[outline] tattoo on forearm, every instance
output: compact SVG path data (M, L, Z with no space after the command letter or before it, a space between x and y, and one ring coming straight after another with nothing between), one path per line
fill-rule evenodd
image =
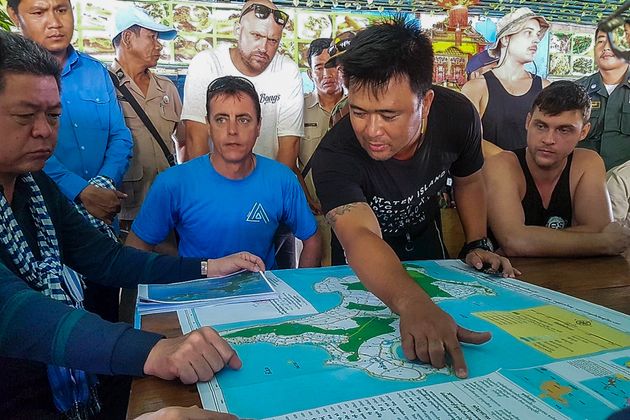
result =
M355 202L338 207L328 212L325 217L327 222L330 226L334 228L338 217L350 211L354 208L360 205L364 205L366 203L359 203Z

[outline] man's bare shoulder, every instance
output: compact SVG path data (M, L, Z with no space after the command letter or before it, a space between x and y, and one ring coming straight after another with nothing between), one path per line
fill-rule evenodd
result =
M485 171L490 172L504 174L516 174L521 171L517 156L513 152L504 150L497 153L493 154L485 158Z
M596 152L589 149L579 148L574 149L573 157L572 170L577 169L585 171L593 170L602 171L604 170L604 162L600 155Z
M472 102L482 116L485 110L488 92L487 84L485 78L481 77L479 78L470 80L462 87L461 92L464 95Z
M479 77L481 78L472 79L466 82L462 88L462 93L468 97L467 92L476 94L481 95L485 92L487 92L487 85L486 81L484 77Z

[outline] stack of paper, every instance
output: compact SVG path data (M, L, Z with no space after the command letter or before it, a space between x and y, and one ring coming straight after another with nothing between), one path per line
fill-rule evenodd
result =
M212 278L207 278L177 283L141 285L138 286L138 296L137 311L139 315L175 311L179 309L220 304L275 299L278 295L263 272L248 272L242 271L229 276Z

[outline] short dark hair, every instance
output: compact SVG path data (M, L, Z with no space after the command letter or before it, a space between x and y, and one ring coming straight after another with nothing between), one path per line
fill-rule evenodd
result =
M318 56L322 54L322 52L327 51L332 41L332 38L317 38L310 43L307 53L307 60L310 69L312 66L312 56Z
M46 50L34 42L20 35L5 31L0 31L0 93L4 92L5 84L5 75L10 74L26 74L40 76L50 76L54 77L59 89L61 89L60 76L61 78L61 69L59 64L55 58Z
M433 75L433 51L430 39L420 28L418 22L403 15L397 15L389 19L378 23L363 30L358 33L344 54L340 57L345 83L349 88L353 85L370 88L375 97L382 92L392 78L408 78L412 91L421 97L431 88Z
M554 82L542 90L535 99L531 109L532 114L537 107L543 114L554 116L566 111L571 111L576 110L582 113L584 123L588 122L591 112L591 100L585 89L581 86L573 82L564 80Z
M8 0L7 3L7 7L12 8L17 14L19 3L20 5L21 0Z
M259 100L259 96L252 82L245 78L237 76L224 76L216 79L209 84L206 97L206 108L208 120L210 116L210 104L212 99L218 96L235 96L240 99L243 95L249 96L253 101L255 108L257 121L261 122L261 108Z
M134 25L124 30L115 37L112 41L112 43L115 48L119 47L122 40L122 36L125 31L130 31L134 33L137 37L140 34L141 28L139 25Z

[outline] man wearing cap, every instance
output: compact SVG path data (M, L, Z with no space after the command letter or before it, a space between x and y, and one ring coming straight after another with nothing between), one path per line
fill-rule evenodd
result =
M313 210L318 224L318 228L322 236L322 265L330 265L330 244L331 238L330 227L326 222L321 210L313 182L310 159L325 134L329 128L332 110L344 97L343 83L338 67L332 61L328 50L333 40L329 38L320 38L311 42L307 54L307 59L309 66L308 74L316 88L304 96L304 135L300 143L299 160L300 168L310 195L313 199L314 206Z
M116 83L123 86L144 112L157 133L159 140L154 137L151 130L139 116L125 95L118 90L118 98L121 104L126 123L133 136L134 142L134 149L129 168L123 178L122 190L128 197L123 201L120 216L122 229L128 231L141 206L146 194L157 174L170 166L166 153L172 158L174 152L173 135L178 127L181 110L181 101L175 85L166 77L157 75L150 70L157 65L162 48L161 40L173 40L177 34L175 30L158 23L137 7L129 7L118 10L114 18L114 30L112 34L112 41L116 51L116 58L109 68L116 77ZM166 152L162 149L162 145L166 146Z
M302 80L297 64L285 55L277 53L283 30L289 18L287 14L279 9L269 0L252 0L244 4L238 21L235 25L236 46L231 48L221 46L201 52L191 61L186 78L183 108L181 118L185 123L187 156L192 158L209 152L205 105L205 93L208 86L214 79L227 75L241 76L251 80L259 94L263 117L259 139L256 144L254 152L285 164L297 175L312 206L313 201L304 185L301 173L297 167L300 138L304 135L303 118L303 99ZM289 235L286 227L282 226L276 241L280 247L281 268L292 268L295 264L294 238Z
M493 69L483 74L482 78L470 80L462 88L462 93L470 99L478 110L482 120L484 139L507 151L525 147L526 141L525 118L536 96L549 82L525 70L525 64L533 62L540 41L549 27L545 18L534 13L528 8L524 7L515 10L501 18L497 24L497 38L488 51L490 55L498 58L498 65Z
M582 78L576 81L587 90L592 101L591 128L588 136L577 145L597 151L603 159L607 170L609 170L630 160L630 65L623 60L615 56L612 50L606 32L596 31L594 53L598 71L591 75Z
M70 0L8 0L7 5L8 14L24 36L40 44L54 56L62 68L61 95L63 109L59 126L59 141L53 156L47 161L44 171L55 181L63 193L93 225L114 239L115 235L110 227L120 209L122 199L127 196L116 189L127 169L133 146L131 134L126 126L110 76L102 63L87 55L77 51L70 45L74 28L74 19ZM85 300L85 307L112 321L118 320L118 289L88 284Z

